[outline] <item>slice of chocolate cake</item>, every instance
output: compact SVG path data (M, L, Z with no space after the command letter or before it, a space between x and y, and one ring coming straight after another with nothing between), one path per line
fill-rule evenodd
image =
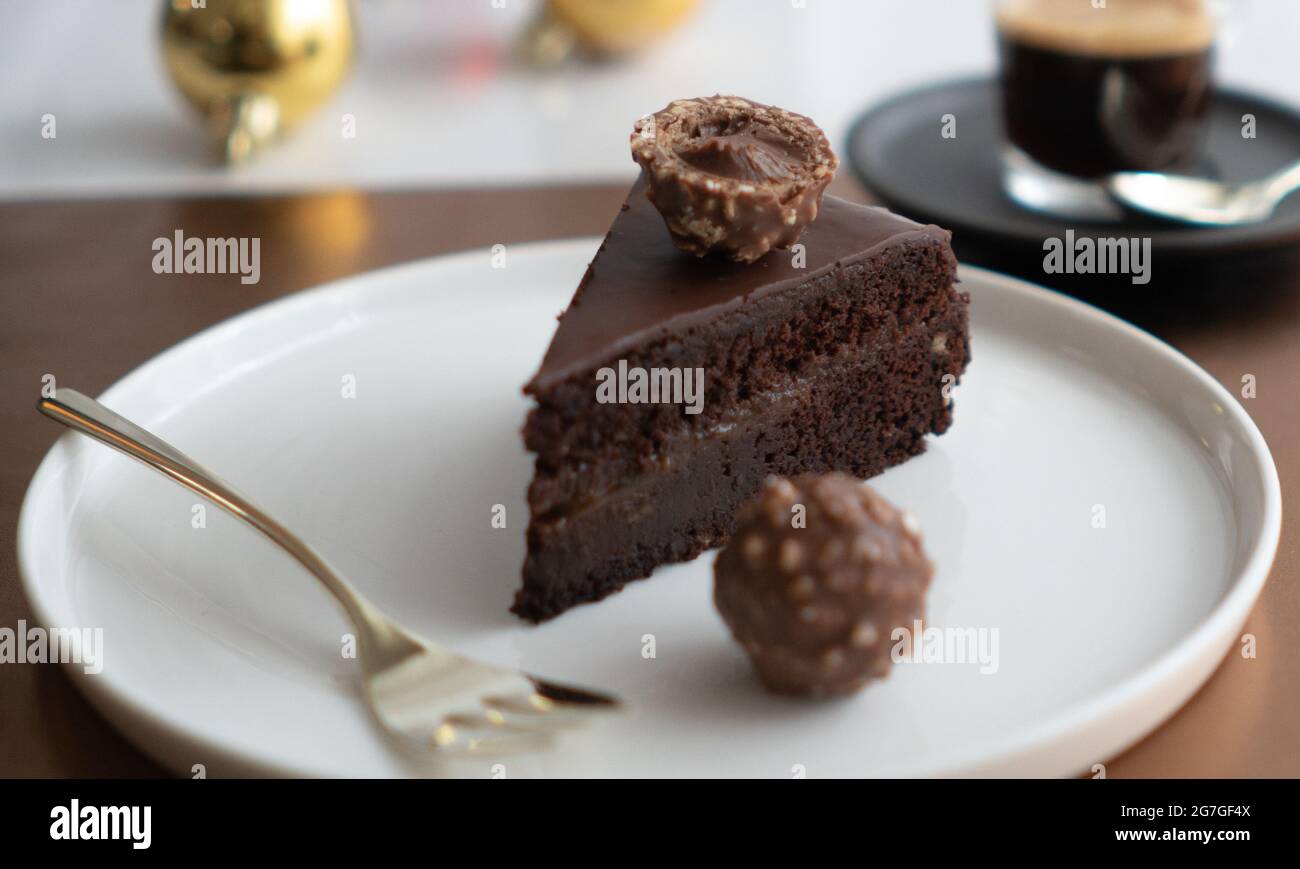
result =
M953 419L947 391L969 359L968 297L955 290L956 263L946 230L829 197L792 250L774 250L752 263L687 255L672 245L663 220L645 194L645 176L634 186L563 316L539 371L524 390L537 401L524 428L525 446L536 455L523 581L512 611L535 622L611 593L662 564L690 559L729 538L737 508L756 494L768 476L844 471L865 479L924 450L926 434L945 432ZM638 398L632 374L659 371L658 403L609 400ZM702 399L690 404L689 386L702 370ZM612 377L626 389L606 389Z

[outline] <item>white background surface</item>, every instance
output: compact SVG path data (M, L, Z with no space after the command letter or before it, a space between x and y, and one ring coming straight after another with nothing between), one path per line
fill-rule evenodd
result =
M988 0L809 0L799 9L789 0L706 0L689 23L640 55L617 65L574 64L549 74L484 65L484 59L503 55L538 5L528 0L506 0L502 10L487 0L357 0L360 49L353 75L338 95L288 141L241 170L229 171L212 163L201 126L174 92L162 66L157 36L162 0L0 0L0 198L191 191L494 184L546 181L627 179L634 172L625 141L634 119L678 97L733 92L801 111L821 123L838 149L852 119L864 108L900 89L951 76L992 71L994 56ZM1295 0L1236 0L1240 8L1221 59L1222 81L1300 104L1300 3ZM58 139L41 139L40 118L48 112L57 116ZM340 115L356 115L357 138L340 136Z

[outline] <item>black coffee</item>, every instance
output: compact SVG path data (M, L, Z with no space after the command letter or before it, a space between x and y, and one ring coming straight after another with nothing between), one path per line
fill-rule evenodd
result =
M1110 0L1105 8L1093 8L1089 0L1010 0L999 10L999 46L1004 119L1008 140L1042 165L1075 176L1094 177L1122 170L1192 170L1197 162L1212 98L1213 27L1201 0Z

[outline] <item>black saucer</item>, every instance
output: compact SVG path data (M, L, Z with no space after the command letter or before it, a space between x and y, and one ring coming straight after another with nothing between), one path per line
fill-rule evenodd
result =
M1245 254L1253 266L1280 257L1293 266L1293 254L1300 249L1300 192L1284 202L1269 222L1230 228L1185 227L1134 214L1119 223L1090 223L1062 219L1024 209L1010 201L1002 190L1000 155L1002 140L999 99L994 80L983 78L947 82L906 93L869 110L851 127L846 152L849 164L865 186L893 210L911 218L953 229L954 246L961 260L1012 272L1074 292L1085 283L1095 288L1106 281L1104 276L1068 283L1042 274L1043 240L1073 230L1076 236L1140 236L1152 239L1153 284L1163 285L1192 273L1201 278L1229 277L1228 266L1240 263ZM1217 95L1205 157L1214 174L1229 183L1257 179L1300 158L1300 113L1286 106L1242 93L1221 90ZM1241 137L1241 117L1249 112L1257 117L1257 139ZM945 114L956 116L956 138L946 139L939 134Z

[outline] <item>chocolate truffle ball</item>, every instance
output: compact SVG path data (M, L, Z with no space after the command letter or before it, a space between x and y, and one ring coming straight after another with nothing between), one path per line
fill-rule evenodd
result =
M757 499L740 510L737 529L715 563L715 603L722 617L750 657L763 684L776 693L818 696L853 693L871 679L889 675L895 627L911 628L924 614L924 597L933 576L933 567L923 552L916 520L855 478L838 472L825 475L769 479Z
M698 257L713 252L738 262L754 262L774 248L789 248L817 216L824 191L839 164L823 131L805 116L735 96L719 96L677 100L636 124L630 139L633 158L644 169L647 196L662 215L675 246Z

